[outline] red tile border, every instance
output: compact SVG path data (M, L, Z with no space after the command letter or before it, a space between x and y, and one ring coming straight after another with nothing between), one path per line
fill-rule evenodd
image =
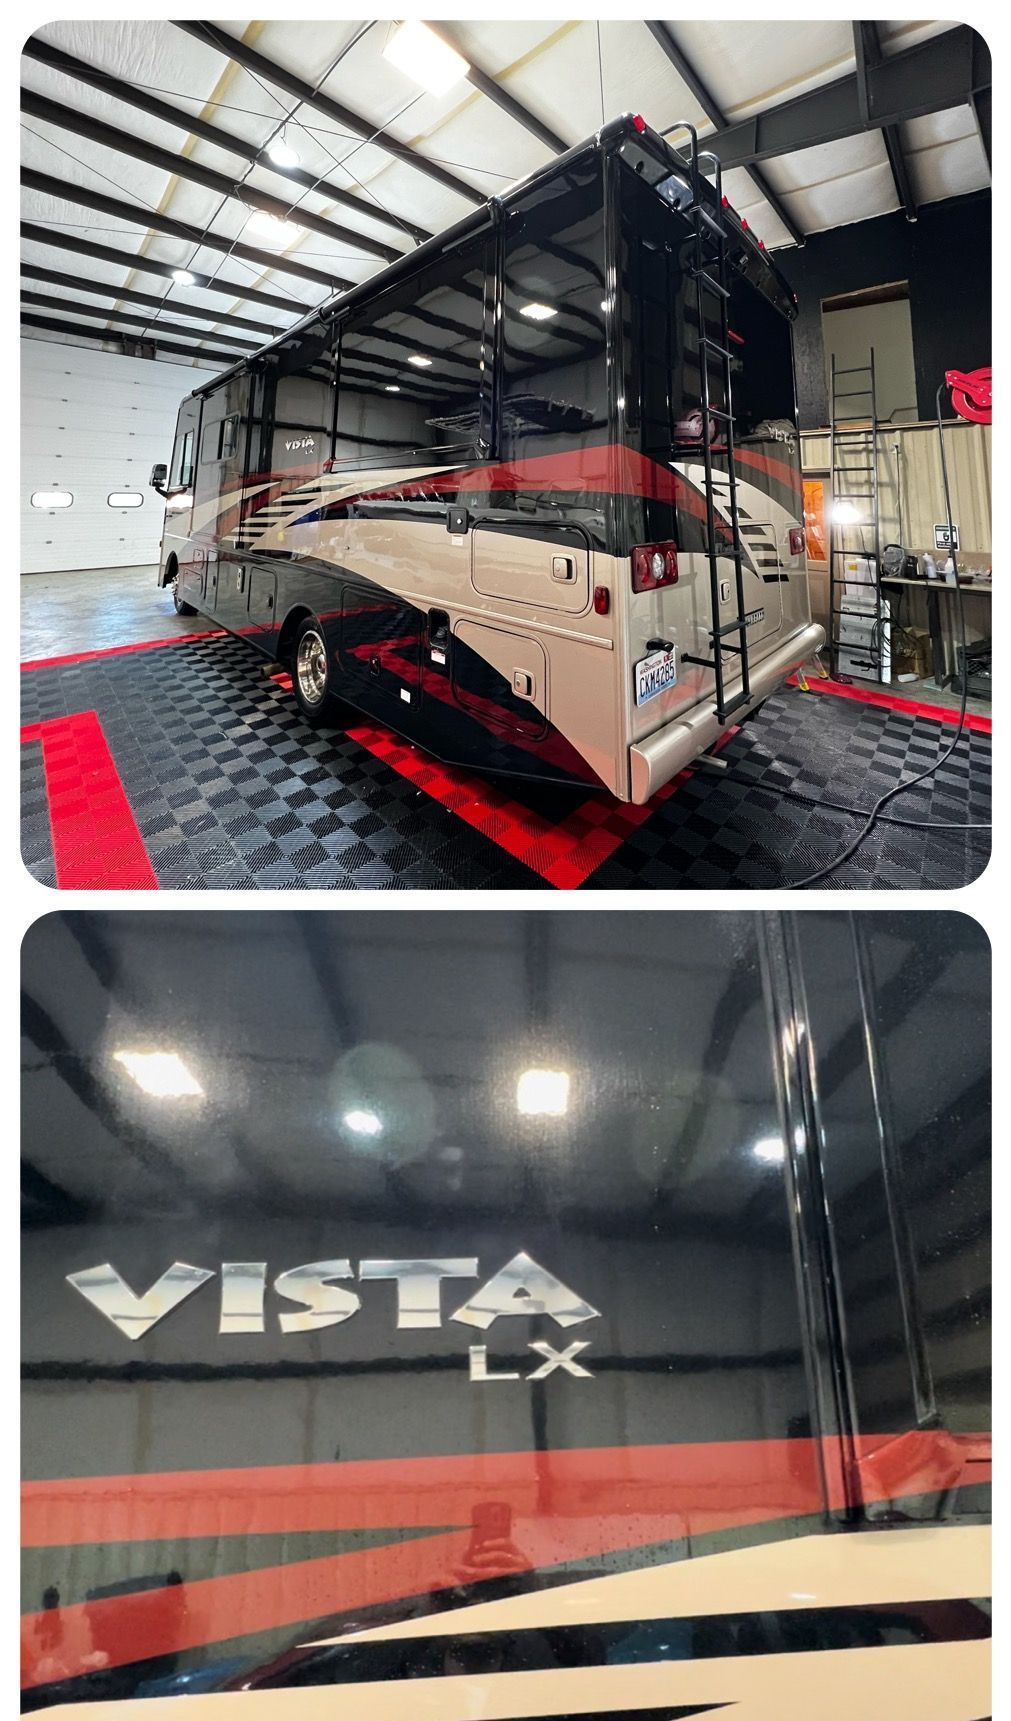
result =
M834 680L817 678L813 676L807 676L809 690L866 703L912 716L918 716L945 723L958 724L958 709L925 703L889 693L882 689L845 684ZM988 734L992 733L992 719L979 714L966 713L965 728L973 732ZM786 685L795 687L799 684L795 675L789 678Z
M86 711L22 727L21 744L41 741L56 874L57 889L159 889L157 880L96 712Z

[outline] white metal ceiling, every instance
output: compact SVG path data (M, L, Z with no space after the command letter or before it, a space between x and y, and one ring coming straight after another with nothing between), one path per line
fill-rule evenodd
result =
M220 53L167 21L69 22L47 24L37 33L46 43L261 147L288 113L287 137L304 169L343 187L375 207L375 219L347 210L268 165L248 161L29 57L22 62L26 88L400 250L411 244L385 217L390 211L436 232L474 207L467 199ZM25 280L26 287L66 301L69 321L91 306L98 337L114 309L139 310L88 291L88 282L143 291L165 301L150 325L188 323L187 342L213 352L228 315L249 314L280 329L291 319L280 309L252 305L246 293L261 288L290 301L291 317L330 296L325 287L80 206L71 188L87 188L356 282L383 264L346 240L298 227L282 247L263 237L247 205L28 115L22 130L24 165L65 182L66 198L24 189L23 220L218 279L235 289L229 297L25 239L22 262L74 276L76 287ZM485 197L548 160L550 148L466 82L439 98L423 91L381 54L391 22L225 22L215 26L436 162ZM641 112L659 130L684 117L710 132L697 103L645 26L632 21L481 21L449 25L459 49L569 145L623 111ZM853 29L848 21L705 21L671 22L665 26L732 123L853 72ZM881 132L871 132L764 162L762 173L795 222L808 233L854 223L899 207ZM925 204L988 185L990 174L971 111L963 106L908 123L900 129L914 196ZM724 180L731 201L772 249L790 244L789 233L744 169L735 169ZM908 47L951 26L907 21L878 25L885 54Z

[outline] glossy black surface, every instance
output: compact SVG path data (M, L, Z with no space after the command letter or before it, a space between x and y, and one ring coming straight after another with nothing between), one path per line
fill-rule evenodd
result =
M32 927L24 947L24 1459L31 1512L24 1572L33 1706L64 1699L447 1672L444 1658L513 1654L523 1665L935 1641L985 1632L971 1602L807 1613L679 1622L678 1649L631 1632L559 1633L370 1651L359 1659L291 1647L360 1624L541 1584L880 1517L969 1520L983 1509L980 1436L987 1426L988 946L974 922L960 915L409 912L52 914ZM140 1296L177 1260L213 1276L134 1343L66 1279L106 1262ZM453 1317L522 1250L598 1313L566 1327L549 1314L503 1313L481 1329ZM319 1332L282 1331L279 1318L300 1305L271 1288L278 1273L328 1260L361 1308ZM398 1325L398 1289L362 1261L448 1261L438 1325ZM262 1330L220 1332L223 1263L267 1263ZM811 1436L914 1457L820 1484ZM170 1083L199 1091L155 1096L138 1085L120 1055L156 1051L171 1057ZM251 1572L277 1587L277 1615L247 1615L223 1581ZM74 1479L96 1478L98 1513L80 1529ZM579 1368L535 1369L576 1342ZM347 1576L364 1553L376 1561L370 1588ZM450 1567L423 1565L447 1532ZM216 1471L213 1515L203 1505L202 1473ZM339 1563L302 1595L313 1561ZM541 1478L529 1494L508 1478Z

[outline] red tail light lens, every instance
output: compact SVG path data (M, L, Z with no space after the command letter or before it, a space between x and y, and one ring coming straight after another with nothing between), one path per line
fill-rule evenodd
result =
M647 129L645 119L640 115L637 114L633 116L633 124L637 132L644 133Z
M634 592L648 591L672 585L678 581L677 546L671 542L636 547L632 553L632 588Z
M806 546L805 533L804 527L792 527L789 531L789 546L791 555L804 555Z
M599 615L608 615L610 608L610 592L608 587L603 585L595 585L593 596L593 604L594 612Z

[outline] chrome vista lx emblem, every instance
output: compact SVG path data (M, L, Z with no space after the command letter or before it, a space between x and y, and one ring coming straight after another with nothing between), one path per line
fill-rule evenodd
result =
M357 1276L348 1258L310 1262L279 1273L272 1283L276 1294L300 1308L279 1312L276 1323L283 1334L315 1332L345 1322L359 1312L363 1299L345 1282L395 1281L398 1329L442 1328L442 1280L480 1278L477 1257L403 1259L371 1259L359 1261ZM449 1320L484 1332L501 1316L547 1316L564 1329L598 1317L598 1311L522 1250L455 1309ZM213 1270L175 1261L146 1292L138 1295L110 1262L67 1275L68 1282L130 1341L138 1340L215 1276ZM266 1332L267 1262L227 1262L220 1267L220 1334L250 1334ZM525 1379L542 1380L557 1369L579 1378L591 1378L591 1371L575 1360L589 1343L577 1340L561 1352L543 1339L527 1346L544 1359ZM491 1371L485 1344L469 1347L470 1379L476 1381L519 1379L518 1371Z

